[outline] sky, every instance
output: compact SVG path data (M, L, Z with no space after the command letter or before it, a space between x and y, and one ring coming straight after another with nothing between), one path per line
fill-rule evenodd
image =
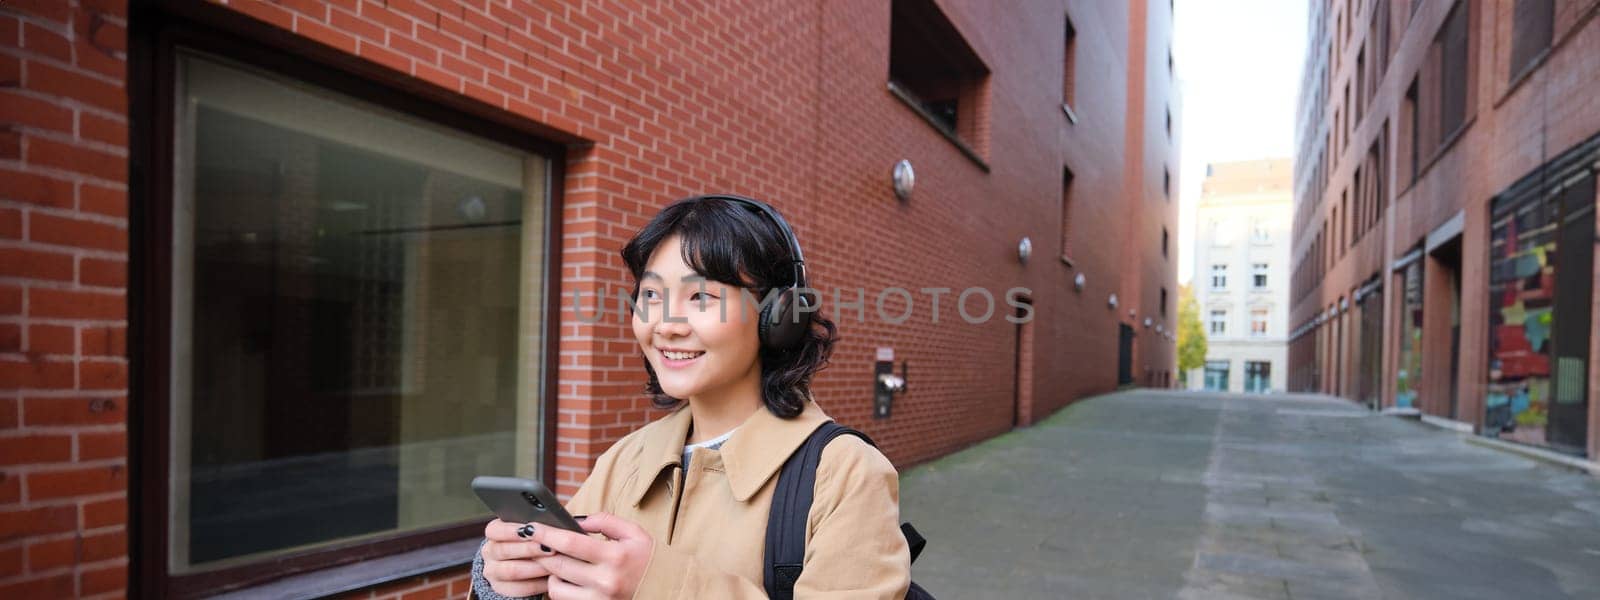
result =
M1179 282L1186 283L1192 278L1195 211L1207 163L1292 156L1294 149L1294 115L1306 40L1308 0L1176 0L1173 49L1182 102L1180 164Z

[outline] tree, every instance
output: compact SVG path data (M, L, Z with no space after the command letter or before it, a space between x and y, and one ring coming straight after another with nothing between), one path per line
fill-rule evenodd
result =
M1203 367L1207 351L1207 341L1199 315L1199 308L1191 286L1184 285L1179 288L1178 328L1177 337L1179 380L1185 383L1189 370Z

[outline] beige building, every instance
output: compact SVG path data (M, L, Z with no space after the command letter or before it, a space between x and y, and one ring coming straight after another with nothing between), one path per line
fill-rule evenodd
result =
M1285 158L1209 164L1195 221L1197 227L1193 287L1208 345L1205 367L1190 371L1188 379L1190 388L1240 392L1284 391L1286 387L1288 286L1292 206L1292 160Z

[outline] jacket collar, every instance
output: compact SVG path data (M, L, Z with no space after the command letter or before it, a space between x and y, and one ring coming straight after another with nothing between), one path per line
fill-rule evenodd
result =
M830 419L814 401L808 400L801 414L791 419L778 418L763 406L754 412L719 449L734 498L743 503L755 495L805 441L814 430ZM685 405L642 433L641 450L639 456L639 470L625 491L625 499L638 507L663 470L681 463L683 450L692 421L691 411Z

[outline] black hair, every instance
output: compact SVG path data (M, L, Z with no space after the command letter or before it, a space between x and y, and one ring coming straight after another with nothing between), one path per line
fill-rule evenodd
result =
M750 290L756 303L766 298L768 293L794 284L791 247L775 223L740 203L717 198L690 197L667 205L621 249L621 256L634 277L633 298L638 299L641 277L658 244L675 234L680 236L682 260L699 275L713 281ZM818 312L810 314L810 324L801 340L789 349L777 350L760 346L759 355L763 401L769 412L786 419L800 415L809 397L811 376L827 366L838 333L835 324ZM683 401L663 392L653 367L645 360L648 379L645 388L656 408L671 409Z

